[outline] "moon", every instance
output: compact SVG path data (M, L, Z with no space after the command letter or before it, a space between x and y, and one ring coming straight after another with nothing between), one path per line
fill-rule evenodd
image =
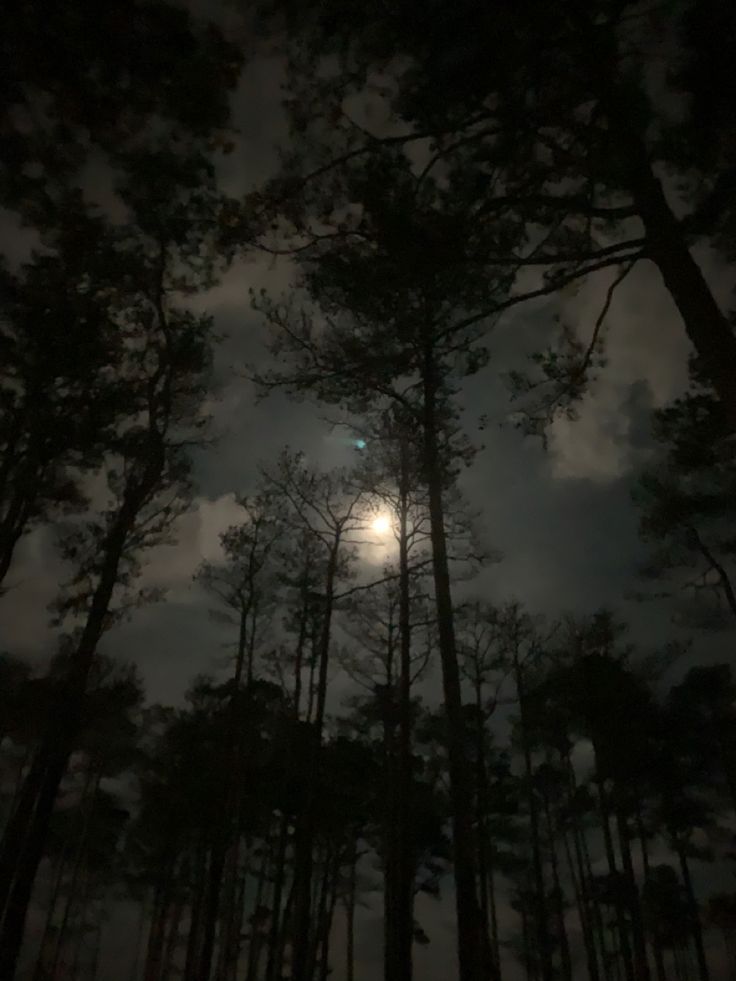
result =
M371 526L373 531L379 534L384 534L390 530L391 526L391 520L386 514L379 514L373 521Z

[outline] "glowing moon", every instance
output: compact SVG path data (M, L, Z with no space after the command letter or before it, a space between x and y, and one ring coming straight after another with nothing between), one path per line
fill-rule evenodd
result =
M389 517L385 515L378 515L373 521L371 526L374 531L379 534L384 534L390 530L391 526L391 521Z

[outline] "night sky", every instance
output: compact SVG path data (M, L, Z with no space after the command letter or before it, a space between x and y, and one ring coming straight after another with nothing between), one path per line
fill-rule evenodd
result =
M691 665L716 663L731 655L734 631L698 632L674 624L675 605L667 601L639 602L630 598L645 551L637 535L637 513L631 502L632 486L653 452L651 413L685 390L690 349L677 312L654 267L644 261L616 293L605 326L607 364L582 401L577 420L559 419L550 427L548 447L514 427L504 372L523 364L556 314L588 338L613 274L608 269L577 288L511 309L488 335L490 363L462 389L463 419L469 437L481 448L460 481L471 508L478 513L481 541L502 556L459 590L461 595L480 595L497 604L516 597L532 612L554 618L564 614L589 615L606 606L631 626L630 639L644 652L661 649L672 639L692 644L665 679L671 684ZM100 651L139 666L149 701L178 705L195 674L223 672L233 643L232 629L210 617L211 600L193 578L202 560L221 562L220 533L239 517L235 496L254 491L260 465L271 463L284 445L304 453L309 463L325 468L351 464L356 452L331 424L326 410L305 401L296 405L278 393L258 401L249 373L267 363L264 324L250 308L248 290L264 287L275 293L293 290L294 268L289 261L254 250L236 259L216 287L193 302L196 308L213 314L215 331L223 337L215 353L215 384L209 405L216 440L195 456L196 496L192 510L177 522L175 544L156 548L145 564L141 583L164 588L167 600L138 610L104 639ZM285 145L287 126L281 104L283 72L279 59L258 53L245 68L233 100L234 123L240 133L234 153L219 161L221 188L232 196L249 192L275 173L278 145ZM65 571L53 545L53 528L44 525L22 540L0 611L0 648L22 657L42 671L54 649L54 630L48 625L46 610ZM420 981L445 981L453 976L455 959L450 878L439 901L421 897L417 915L433 942L415 948L415 973ZM103 981L129 981L137 914L123 902L105 931ZM357 974L359 981L373 981L381 976L381 904L377 893L358 911ZM11 265L27 259L35 242L33 231L20 228L11 212L0 212L0 247ZM96 157L89 164L82 183L85 194L114 217L117 209L105 160ZM717 298L725 304L736 278L716 253L702 251L696 255ZM338 672L330 686L330 709L338 712L353 683ZM434 668L423 683L423 693L430 702L440 697L439 670ZM381 568L381 549L366 557L362 574L367 577ZM242 30L236 14L229 10L220 17L232 35ZM503 975L510 981L523 977L518 964ZM340 953L333 978L343 981ZM514 914L502 907L501 920ZM338 928L337 952L344 942Z

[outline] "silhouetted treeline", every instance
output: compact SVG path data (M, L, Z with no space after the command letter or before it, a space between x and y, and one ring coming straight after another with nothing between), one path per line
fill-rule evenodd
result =
M355 907L379 904L379 894L392 886L399 746L400 682L388 672L331 720L313 761L318 682L305 666L305 705L297 712L294 677L279 680L261 647L251 681L195 679L183 708L143 707L141 685L133 672L97 661L86 702L84 727L76 743L50 828L26 943L24 977L99 977L104 930L117 930L121 906L137 905L139 922L136 977L288 978L295 954L300 860L299 824L308 818L311 838L307 957L310 977L325 977L331 970L355 977ZM636 655L609 614L551 627L514 605L497 610L478 601L464 609L459 633L463 670L474 692L463 707L466 757L472 765L473 839L484 921L496 971L520 960L529 977L719 978L732 941L733 896L708 890L709 869L730 858L736 787L736 685L729 667L694 668L670 688L636 667ZM445 895L450 864L447 727L444 715L412 694L408 850L402 854L410 878L410 922L385 920L386 931L408 930L408 944L437 942L418 917L416 897ZM8 819L39 737L44 692L55 681L35 678L7 657L2 662L4 689L3 811ZM391 630L386 628L381 656L386 669L392 656Z

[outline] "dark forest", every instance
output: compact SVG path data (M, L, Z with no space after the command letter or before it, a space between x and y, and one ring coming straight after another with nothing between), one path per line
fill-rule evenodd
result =
M736 48L736 5L723 0L394 0L104 0L6 0L0 51L0 981L736 981Z

